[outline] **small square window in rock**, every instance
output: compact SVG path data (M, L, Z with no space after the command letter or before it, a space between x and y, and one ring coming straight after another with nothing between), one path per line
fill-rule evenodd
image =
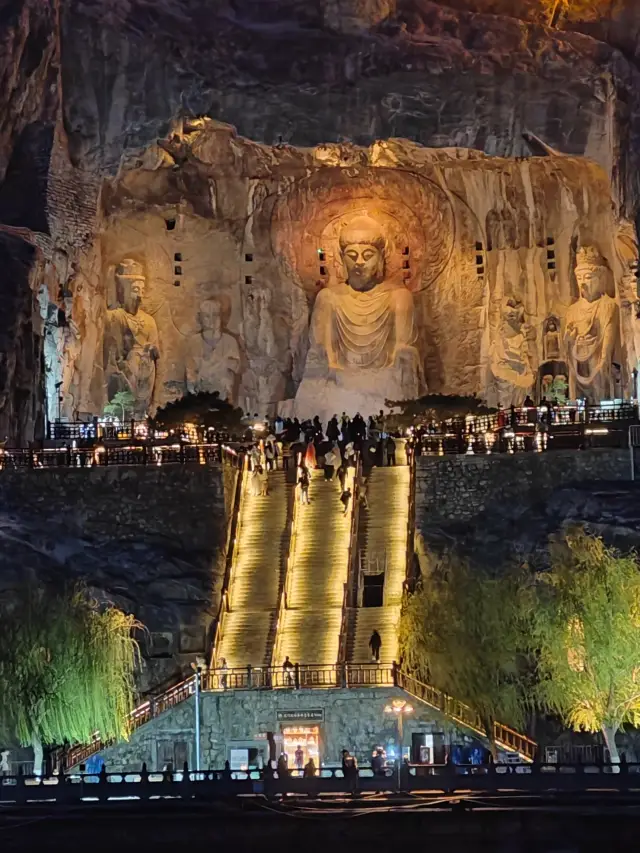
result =
M476 256L476 263L478 266L482 266L484 262L484 260L483 255L479 254L477 255Z
M174 268L174 274L177 275L182 275L182 267L178 265L177 264Z
M173 285L176 287L180 287L181 285L180 281L178 280L174 280Z
M555 261L550 261L548 264L548 270L553 271L555 271L556 267Z
M403 263L403 269L408 270L410 267L409 260L404 260Z
M245 284L251 284L252 282L252 276L248 275L246 275L245 278Z
M320 275L326 275L326 267L324 266L320 266Z
M552 250L547 250L547 259L550 260L554 260L555 258L555 252Z
M245 262L252 262L253 260L253 254L251 253L245 253Z
M318 249L318 254L320 262L324 262L326 260L326 256L324 251L322 249Z
M475 244L475 248L477 252L479 252L483 250L483 245L481 241L477 241Z
M410 254L410 250L408 246L405 246L403 250L403 255L407 256Z
M166 221L165 219L166 230L171 231L175 229L176 224L176 220L174 219L167 219Z
M180 253L175 253L174 256L174 262L181 262L182 260L182 254Z
M478 277L483 277L484 275L484 268L483 266L479 266L477 269L477 270Z
M552 246L554 243L554 238L552 237L547 237L547 246Z

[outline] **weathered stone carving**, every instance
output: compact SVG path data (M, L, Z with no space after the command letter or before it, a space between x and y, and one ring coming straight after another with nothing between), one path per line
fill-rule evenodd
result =
M553 155L516 161L464 149L427 149L406 140L387 139L366 148L346 143L304 148L262 145L240 137L232 127L207 120L193 132L172 132L168 144L181 146L171 169L126 168L103 195L109 223L76 272L84 290L75 294L70 319L80 332L82 352L76 359L67 343L66 365L75 378L64 386L63 414L101 413L106 392L134 386L140 413L192 390L217 390L248 412L330 416L343 410L373 413L390 401L425 393L476 394L494 405L521 402L527 394L561 398L576 367L570 365L566 313L576 298L573 243L598 246L611 271L606 293L625 309L619 348L614 350L616 390L629 389L636 363L634 298L623 274L637 253L634 242L622 260L616 247L621 224L611 200L611 187L605 172L587 159ZM153 298L126 310L124 293L105 295L106 273L123 257L147 259ZM589 396L610 396L611 385L595 383ZM154 362L158 339L162 341L162 360ZM104 360L100 346L109 341Z
M618 340L618 307L614 299L606 293L612 282L612 274L608 263L596 247L588 246L580 249L577 254L575 274L580 294L579 299L569 307L566 317L565 334L570 370L570 398L586 397L592 401L610 398L616 395L613 371L613 359Z
M527 394L532 390L535 380L532 359L531 345L534 331L525 323L524 308L521 302L511 295L503 299L501 310L501 321L499 329L490 347L490 363L497 403L504 406L521 405Z
M415 345L416 337L413 296L401 281L386 278L386 265L390 247L379 223L369 216L355 216L343 224L339 234L339 250L344 269L344 280L320 291L316 300L311 321L310 345L305 372L296 400L296 411L303 415L310 412L319 392L324 392L327 410L336 407L335 391L339 389L374 398L367 401L369 411L384 405L386 399L411 399L419 395L421 387L419 358Z
M543 325L542 333L543 355L544 360L539 369L538 398L545 398L550 401L556 400L561 401L567 398L569 390L569 373L568 366L564 358L564 350L561 329L561 322L557 316L549 316Z
M159 356L159 343L158 330L154 318L141 308L146 282L142 264L130 259L125 259L116 267L115 278L118 307L107 310L104 343L104 365L108 399L112 399L118 391L129 390L135 398L135 417L144 417L149 411L152 402L156 371L156 361Z
M186 390L191 393L210 392L219 392L221 397L230 400L234 400L236 379L240 366L240 351L236 339L225 330L228 319L228 310L224 311L221 299L208 299L203 302L198 311L199 333L190 339L186 367Z

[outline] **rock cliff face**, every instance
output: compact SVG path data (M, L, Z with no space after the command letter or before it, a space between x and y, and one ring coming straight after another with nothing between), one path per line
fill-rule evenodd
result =
M18 0L4 6L0 70L2 77L0 140L0 237L13 264L2 271L3 312L0 321L0 436L23 441L32 438L42 418L45 366L51 388L65 380L58 355L79 350L82 319L73 313L73 302L103 271L96 239L105 226L105 181L149 156L156 139L170 137L180 115L206 116L235 125L240 135L255 142L309 147L347 139L367 147L377 140L400 136L427 146L464 146L507 158L530 154L521 132L530 131L561 152L589 156L603 167L613 184L617 207L630 217L636 213L638 132L638 71L634 64L632 5L623 6L608 28L593 29L594 37L570 30L552 32L540 26L527 4L515 5L510 16L486 4L457 3L458 8L423 0L326 0L318 5L296 0L209 3L205 0L113 0L107 3L94 0ZM58 406L50 389L49 414ZM625 21L626 42L617 36Z
M207 652L212 622L217 613L224 570L228 511L232 498L235 469L159 467L144 468L63 469L34 472L35 476L3 470L0 480L0 598L5 597L31 577L59 588L81 582L99 601L109 601L135 615L147 629L139 639L145 660L138 686L141 692L189 672L189 663Z

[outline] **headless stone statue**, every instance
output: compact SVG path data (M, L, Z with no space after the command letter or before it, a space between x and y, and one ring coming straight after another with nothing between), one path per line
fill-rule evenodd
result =
M579 299L569 307L566 317L565 335L570 371L570 398L585 397L594 402L615 397L613 377L613 361L618 335L618 307L614 299L606 294L606 288L611 272L607 262L595 247L583 247L578 253L575 272L580 294Z
M524 307L515 297L506 297L502 303L501 325L490 347L490 362L492 378L490 400L505 407L512 405L521 405L526 395L531 389L536 379L531 366L529 332L524 320Z
M217 299L203 301L198 312L200 332L190 340L186 364L186 381L187 389L190 393L211 392L217 391L223 399L234 401L235 380L240 366L240 354L238 345L234 337L223 330L221 305Z
M421 393L419 358L415 345L416 337L413 296L400 280L386 279L387 241L378 223L370 217L359 216L344 225L338 238L345 281L321 290L316 299L311 320L310 346L303 378L296 397L295 410L298 415L305 416L338 410L378 411L388 400L413 399Z

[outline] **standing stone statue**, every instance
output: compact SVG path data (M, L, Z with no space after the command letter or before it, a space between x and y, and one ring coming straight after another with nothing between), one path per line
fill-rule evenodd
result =
M543 362L538 370L539 378L538 396L541 400L544 396L548 400L561 402L567 399L569 388L569 370L563 355L563 343L560 320L554 316L549 316L545 321L542 328Z
M570 370L570 395L572 399L585 397L594 402L615 397L615 385L613 377L613 361L618 338L618 307L614 299L605 292L612 278L611 270L606 260L595 247L588 246L578 251L575 273L580 295L578 300L568 308L565 324L565 339Z
M530 349L531 333L525 322L524 307L514 296L503 298L501 309L501 321L499 329L490 347L489 358L496 402L505 407L512 405L520 406L535 383L535 378Z
M370 216L357 216L342 226L339 235L339 249L344 271L344 281L319 291L313 310L310 333L310 346L302 382L296 397L295 411L304 416L321 411L349 410L378 411L387 400L412 399L420 395L420 366L417 348L413 296L400 279L387 279L386 268L389 246L380 225Z
M240 365L240 353L238 344L234 337L224 330L223 314L221 302L217 299L208 299L202 303L198 312L199 333L190 340L186 366L186 381L187 389L190 393L211 392L219 392L221 398L235 403L235 384Z
M157 325L153 317L141 308L146 281L142 265L135 260L125 259L116 267L115 278L118 307L107 310L104 345L107 389L109 400L119 391L130 391L135 399L134 414L136 418L144 418L148 413L152 402L156 373L156 362L159 356L159 342Z

